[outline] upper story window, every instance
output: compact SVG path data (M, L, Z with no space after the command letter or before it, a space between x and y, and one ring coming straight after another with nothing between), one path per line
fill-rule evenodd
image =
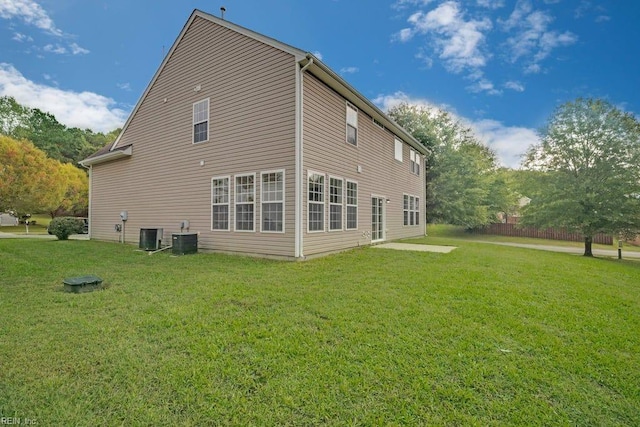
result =
M410 161L411 163L410 168L411 172L417 175L420 175L420 167L421 163L420 158L420 154L414 151L415 150L410 150Z
M349 143L357 146L358 122L358 110L354 106L347 102L346 105L346 141Z
M198 143L208 141L209 137L209 98L208 98L193 104L193 143Z
M399 141L396 137L395 142L395 159L401 162L403 162L403 143L400 139Z

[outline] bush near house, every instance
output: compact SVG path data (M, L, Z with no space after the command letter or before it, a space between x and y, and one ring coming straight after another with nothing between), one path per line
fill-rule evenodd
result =
M84 225L82 219L71 217L59 217L53 219L50 223L48 230L49 234L53 234L60 240L67 240L71 234L78 234L83 232Z

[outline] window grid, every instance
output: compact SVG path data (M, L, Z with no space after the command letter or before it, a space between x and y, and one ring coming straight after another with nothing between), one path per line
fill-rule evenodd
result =
M420 225L420 197L405 194L403 198L403 225L408 226Z
M284 232L284 171L275 171L273 172L263 172L261 175L261 232Z
M235 177L235 231L254 231L255 227L255 174L251 174L247 175L239 175Z
M324 195L324 188L325 176L322 174L309 172L308 177L308 232L315 232L324 231L324 208L325 204Z
M229 231L229 177L217 177L212 179L212 210L211 229L219 231Z
M347 181L346 186L346 207L347 213L346 224L346 229L349 230L358 229L358 184L353 181Z
M193 143L198 143L208 141L209 137L208 129L209 115L209 100L208 98L193 104Z
M343 179L330 177L329 182L329 225L329 229L333 231L343 229Z

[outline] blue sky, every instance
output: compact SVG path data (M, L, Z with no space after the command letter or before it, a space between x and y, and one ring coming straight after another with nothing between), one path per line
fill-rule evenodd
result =
M363 94L385 109L402 101L444 107L470 125L487 145L495 150L504 166L518 166L520 154L536 140L536 132L558 105L579 97L602 97L627 112L640 113L640 48L640 3L635 0L293 0L221 0L217 2L197 0L0 0L0 96L11 95L23 104L53 113L63 124L107 132L123 124L194 8L220 16L220 6L226 6L226 19L317 55Z

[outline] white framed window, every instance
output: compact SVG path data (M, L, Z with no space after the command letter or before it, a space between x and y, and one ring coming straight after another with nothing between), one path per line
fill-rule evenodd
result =
M395 150L394 155L395 153L395 160L402 162L403 162L403 142L395 137L395 144L394 146Z
M261 172L261 232L284 232L284 170L279 170L275 171Z
M357 146L358 126L358 112L357 108L348 102L346 104L346 141L351 144Z
M346 180L346 230L354 230L358 228L358 183L354 181Z
M235 231L246 231L251 232L255 230L255 174L247 174L243 175L236 175L235 180Z
M193 143L205 142L209 140L209 98L204 99L193 104Z
M404 218L403 224L406 226L412 226L420 224L420 201L419 197L410 195L404 194L403 199L403 210Z
M324 231L325 193L325 175L319 173L308 171L308 232L319 232Z
M229 186L230 180L230 176L224 176L222 177L216 177L212 178L212 185L211 189L212 193L212 205L211 228L212 231L229 231L229 212L230 190Z
M340 178L330 177L329 180L329 230L332 231L343 230L343 190L344 192L343 184L344 180Z
M420 165L421 163L420 158L420 154L415 151L412 148L410 151L410 168L411 172L417 175L420 175Z

